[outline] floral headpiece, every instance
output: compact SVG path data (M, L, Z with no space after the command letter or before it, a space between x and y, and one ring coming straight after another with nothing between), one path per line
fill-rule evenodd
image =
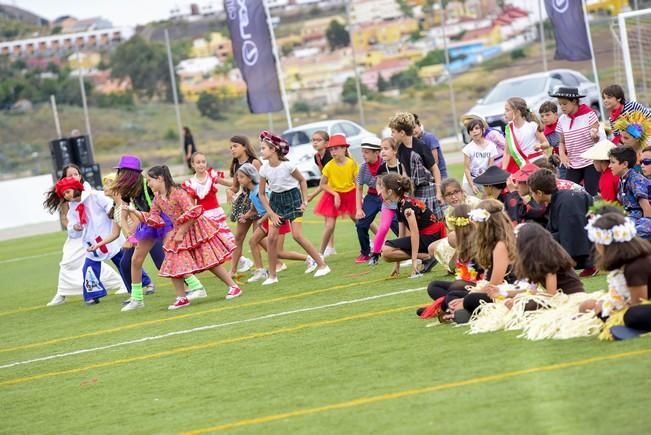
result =
M613 126L615 130L621 131L625 131L634 138L639 140L644 144L647 139L651 136L651 119L642 112L636 111L620 116L615 122Z
M594 224L602 215L597 215L591 218L585 228L586 229L589 240L600 245L609 245L614 242L617 243L621 243L631 241L637 234L634 222L627 218L623 224L616 225L609 229L604 229L595 227Z
M278 150L279 153L283 156L287 155L289 151L289 144L285 139L270 132L265 130L261 132L259 137L261 141L263 141L271 145Z
M449 225L457 227L462 227L470 224L471 220L467 217L462 217L448 216L447 219L446 219Z
M490 216L492 214L485 209L479 208L478 208L471 210L469 213L469 219L474 222L485 222Z

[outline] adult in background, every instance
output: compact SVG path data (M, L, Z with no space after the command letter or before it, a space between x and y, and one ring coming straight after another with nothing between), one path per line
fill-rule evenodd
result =
M439 140L434 134L425 130L417 114L413 113L416 125L414 132L415 137L422 141L430 148L441 176L442 181L448 177L448 176L446 163Z
M577 88L571 87L558 86L549 95L558 99L559 105L563 114L559 118L556 130L562 135L559 144L559 154L562 164L567 167L566 178L578 184L582 183L589 194L593 196L597 195L600 176L591 161L580 156L601 139L606 139L605 134L600 128L597 116L591 108L579 102L585 95L580 94Z
M634 112L641 112L647 117L651 118L651 109L633 100L626 100L623 88L620 85L614 84L606 87L602 90L602 95L604 107L609 111L609 119L610 125L613 130L613 135L612 142L619 146L622 137L621 132L614 123L621 117Z
M183 147L184 155L184 159L188 168L192 170L192 155L197 151L195 143L191 132L188 126L183 126L183 140L184 144Z

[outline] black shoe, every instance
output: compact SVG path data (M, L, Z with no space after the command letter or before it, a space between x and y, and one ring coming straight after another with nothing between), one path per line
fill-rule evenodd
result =
M431 270L438 262L435 257L432 256L430 259L423 262L423 266L421 272L422 273L427 273L431 271Z
M380 254L372 253L371 256L370 260L368 261L368 265L371 266L377 266L379 263Z
M464 309L459 309L454 312L454 322L458 324L464 324L469 322L471 315L471 313Z
M418 308L416 312L418 317L420 317L420 316L425 309L427 307L422 307Z

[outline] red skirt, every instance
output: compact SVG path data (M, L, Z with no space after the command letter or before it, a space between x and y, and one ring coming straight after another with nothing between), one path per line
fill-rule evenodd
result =
M334 196L328 192L324 192L314 210L314 213L326 217L336 217L346 215L353 217L356 215L356 188L354 188L347 192L338 192L340 199L340 206L336 209L334 202Z

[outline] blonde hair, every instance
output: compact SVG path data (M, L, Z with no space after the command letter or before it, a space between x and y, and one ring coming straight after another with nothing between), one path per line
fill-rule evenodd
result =
M530 111L525 100L519 97L513 97L508 99L507 98L507 103L514 111L519 112L524 119L529 122L535 122L538 127L538 131L543 132L543 126L536 114Z
M382 139L381 143L385 143L384 142L388 143L393 151L397 153L398 147L396 140L391 137L387 137Z
M509 258L509 263L513 263L515 259L516 248L514 231L510 220L504 211L504 206L500 201L493 199L487 199L482 201L478 204L477 208L486 210L490 215L485 221L476 223L475 239L476 253L476 260L483 268L487 269L491 267L493 263L493 251L498 242L503 242L506 246Z
M413 135L413 132L416 126L416 121L412 113L405 112L397 112L394 116L390 118L388 125L392 129L398 131L404 131L406 135L411 136Z

